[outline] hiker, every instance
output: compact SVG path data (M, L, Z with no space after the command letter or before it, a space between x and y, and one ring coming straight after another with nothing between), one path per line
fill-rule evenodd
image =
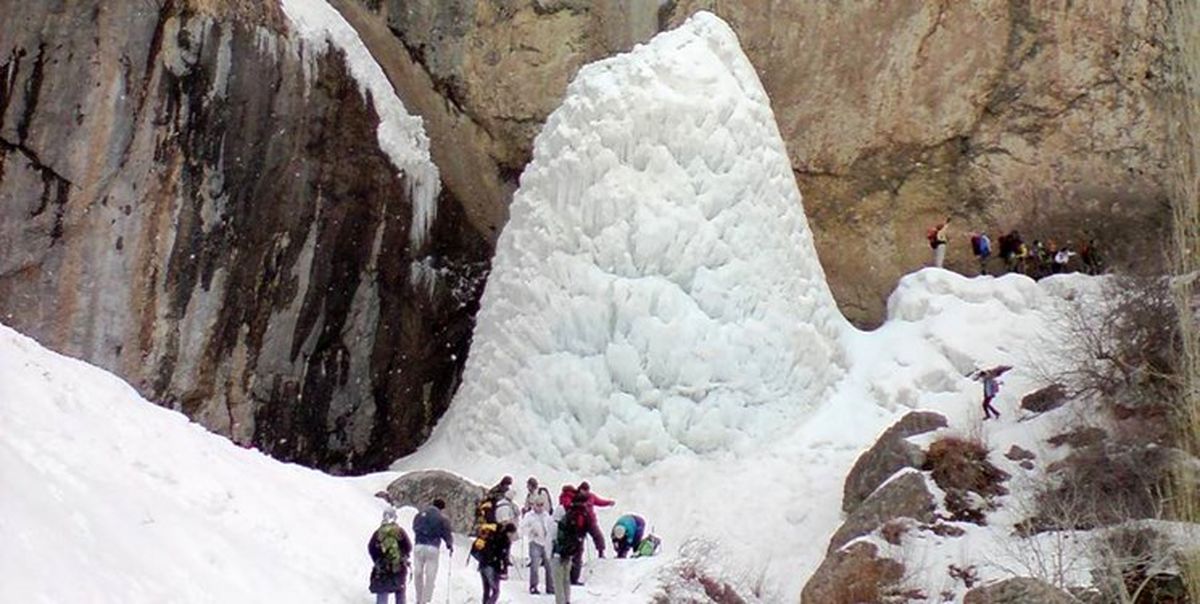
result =
M1021 257L1024 243L1019 232L1015 229L1000 237L999 242L999 255L1005 265L1005 269L1010 272L1018 269L1018 261Z
M986 266L991 254L991 244L990 240L985 232L972 233L971 240L972 251L979 263L980 270L979 271L981 275L987 275L987 270Z
M645 522L642 517L634 514L627 514L620 517L614 525L611 533L613 548L616 553L617 558L626 558L630 551L637 551L644 535L645 527Z
M942 268L943 266L948 240L948 225L951 218L947 217L944 222L940 223L933 227L931 227L927 233L927 238L933 251L933 266Z
M1071 257L1077 254L1070 249L1070 243L1056 252L1052 260L1052 274L1059 274L1065 272Z
M567 604L570 600L570 585L582 585L579 579L585 537L591 533L593 521L587 510L588 497L580 492L576 492L572 501L557 523L553 549L552 570L556 604Z
M494 486L489 489L486 495L486 498L497 500L505 496L511 488L513 481L513 476L506 475Z
M439 562L440 544L444 542L450 555L453 555L453 540L449 521L443 513L447 503L439 498L413 518L412 527L415 542L414 553L414 579L417 604L427 604L431 603Z
M545 584L547 594L554 594L554 587L552 579L551 555L554 536L556 528L555 523L548 510L549 503L540 499L535 499L532 505L532 509L522 517L520 528L521 535L529 541L528 550L530 563L529 586L529 594L538 594L539 576L539 570L544 569Z
M994 371L989 371L982 374L983 390L983 399L982 406L985 413L985 421L991 418L993 414L996 419L1000 419L1000 413L990 404L998 393L999 387L1002 382L998 379L998 375Z
M1101 273L1103 269L1102 264L1102 260L1094 238L1088 238L1081 248L1078 255L1086 273L1091 275L1095 275Z
M501 577L506 574L508 569L510 548L517 529L514 524L506 524L501 528L491 532L480 550L471 552L477 558L483 589L482 604L494 604L498 601Z
M394 508L389 507L384 510L381 525L372 535L368 544L368 552L373 562L373 567L370 578L369 592L376 594L376 604L387 604L388 594L395 594L395 604L405 604L405 583L407 563L412 546L407 535L396 522L397 516Z
M580 483L578 493L585 495L587 498L587 510L591 520L591 535L600 559L605 557L605 549L604 545L605 541L596 516L595 507L609 507L615 505L615 500L609 500L602 498L591 492L589 483L586 481Z
M547 513L553 514L554 508L551 501L551 495L548 489L540 485L537 479L531 476L527 481L527 495L521 511L523 515L533 510L534 504L540 501L545 504Z

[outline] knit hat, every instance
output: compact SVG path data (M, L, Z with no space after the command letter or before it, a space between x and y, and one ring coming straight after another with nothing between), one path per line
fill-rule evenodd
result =
M382 517L382 523L392 523L396 522L397 518L397 514L395 509L391 507L387 507L383 512Z
M626 528L620 524L616 524L613 529L613 534L614 538L619 539L623 539L626 534Z

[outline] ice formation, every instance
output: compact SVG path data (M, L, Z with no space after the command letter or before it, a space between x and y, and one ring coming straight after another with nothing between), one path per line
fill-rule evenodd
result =
M364 98L370 98L380 120L377 132L378 142L395 167L405 175L413 207L410 246L415 249L422 245L436 217L436 202L440 188L440 174L430 158L429 143L421 118L410 114L396 94L382 69L372 56L352 26L325 0L279 0L293 30L322 53L330 45L344 53L348 69L359 85Z
M535 142L534 156L511 206L511 218L499 240L461 389L432 439L452 439L480 451L526 450L552 466L589 470L639 467L682 451L713 452L776 434L811 409L844 374L846 361L841 341L849 327L835 307L816 254L786 151L766 95L730 27L710 13L699 13L680 26L629 52L582 68Z

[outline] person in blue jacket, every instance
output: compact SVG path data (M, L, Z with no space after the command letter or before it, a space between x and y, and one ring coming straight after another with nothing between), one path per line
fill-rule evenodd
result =
M416 604L430 604L439 562L440 544L444 542L449 553L453 555L453 539L449 521L443 513L447 503L438 497L431 505L414 517L412 527L416 544L414 548L414 580L417 600Z
M626 558L630 551L635 551L642 540L645 530L645 522L642 517L632 514L627 514L620 517L614 525L611 533L612 543L618 558Z

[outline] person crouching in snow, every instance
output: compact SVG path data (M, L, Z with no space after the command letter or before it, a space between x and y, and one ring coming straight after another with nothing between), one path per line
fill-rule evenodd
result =
M539 594L539 570L544 569L546 593L553 594L554 590L550 557L556 528L555 522L547 510L548 502L536 499L532 504L532 509L521 518L520 532L530 542L528 551L530 563L529 586L529 594Z
M396 511L389 507L384 511L381 526L373 533L368 545L368 551L374 564L370 578L369 592L376 594L376 604L386 604L390 593L395 595L395 604L405 604L405 582L408 558L412 548L411 542L403 529L396 524Z
M499 600L500 583L501 577L506 574L508 569L511 544L517 530L515 524L505 524L502 529L494 532L489 536L478 558L479 570L483 587L482 604L494 604Z
M620 517L614 525L611 533L613 548L618 558L626 558L630 551L636 551L642 540L645 528L645 520L638 515L628 514Z
M983 399L982 406L985 413L985 420L991 418L993 413L996 419L1000 419L1000 413L990 404L998 393L999 387L1001 383L997 376L989 372L982 376L983 390Z

